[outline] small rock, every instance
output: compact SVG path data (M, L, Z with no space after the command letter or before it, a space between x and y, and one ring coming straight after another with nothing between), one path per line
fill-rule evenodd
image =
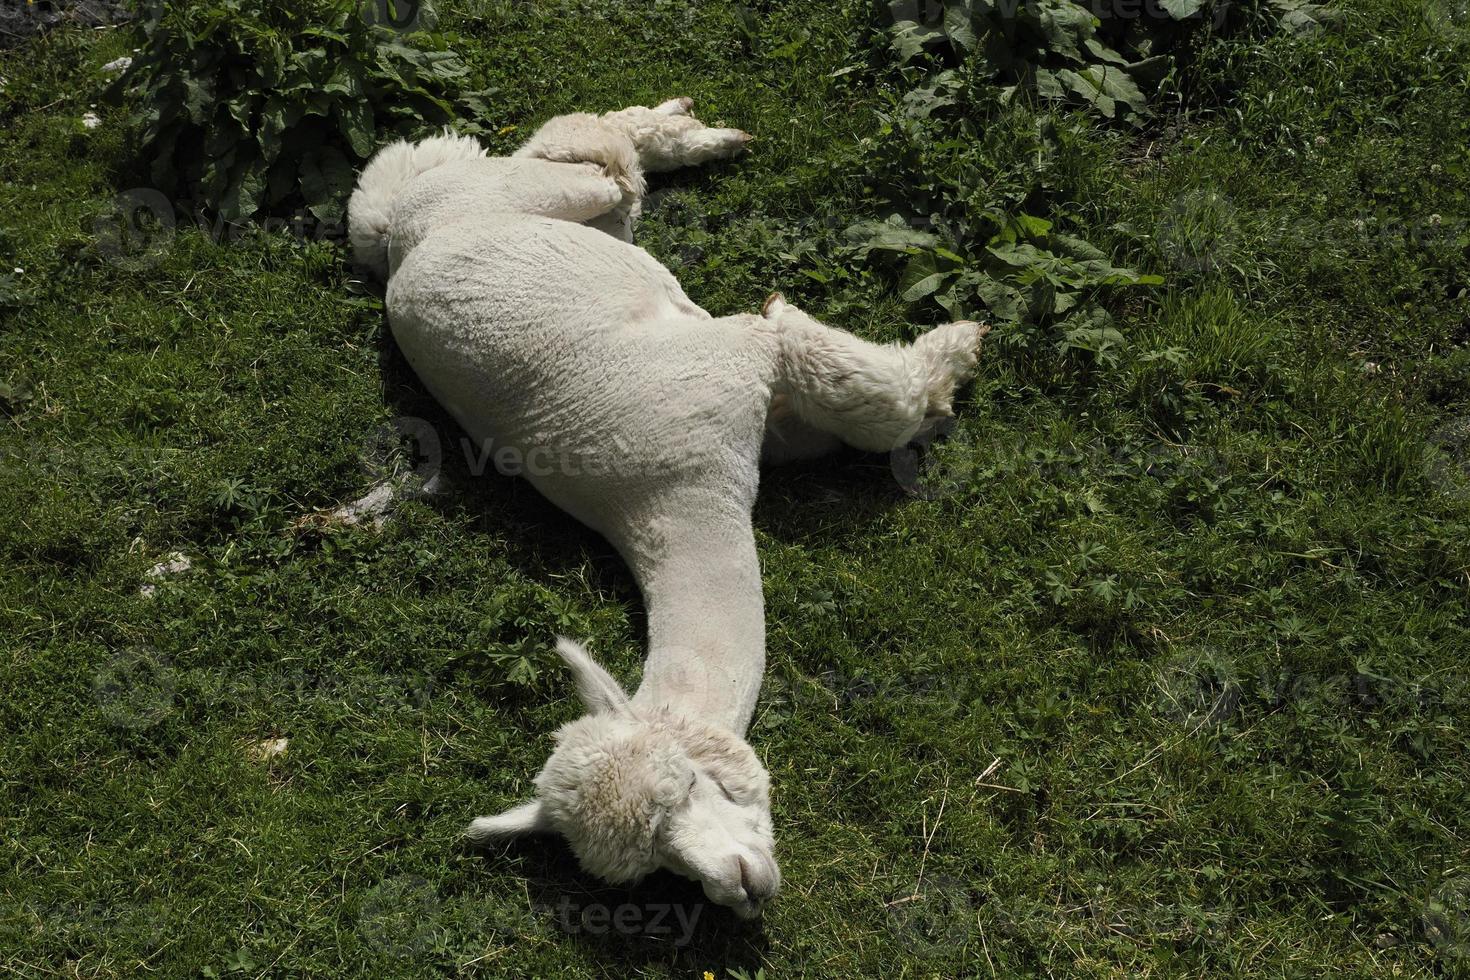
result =
M89 111L83 115L81 120L84 127L88 129L95 129L101 125L101 118L94 112Z
M165 556L164 560L156 564L145 573L145 577L155 580L189 571L192 567L192 559L180 552L173 552ZM146 583L139 589L142 595L150 597L157 591L157 585L150 583Z
M122 56L102 66L102 71L107 72L120 72L125 71L131 67L133 60L131 56Z
M266 761L285 754L288 746L288 738L269 738L250 744L249 751L252 757L259 761Z

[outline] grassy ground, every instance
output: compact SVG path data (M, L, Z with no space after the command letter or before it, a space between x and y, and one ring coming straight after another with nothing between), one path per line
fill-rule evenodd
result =
M702 113L758 134L749 159L664 183L639 234L709 309L748 309L777 287L818 315L874 338L904 337L943 314L899 300L892 271L844 251L842 227L882 212L881 174L1047 217L1166 284L1107 297L1122 342L1086 356L1001 329L950 439L918 462L859 455L771 474L756 515L768 600L770 671L751 739L771 769L785 891L758 926L741 926L669 876L630 890L602 888L549 842L478 855L455 841L466 820L524 796L554 727L577 711L547 645L554 631L581 636L627 681L637 678L642 622L637 593L611 551L510 478L472 475L453 427L427 400L393 350L375 301L351 294L337 247L280 235L160 234L155 263L116 260L108 204L124 183L125 137L104 106L100 128L81 125L126 37L68 29L0 55L0 268L0 440L0 787L0 969L18 976L756 976L1470 976L1466 635L1470 574L1470 207L1470 47L1452 3L1349 0L1332 30L1204 44L1154 127L1141 132L976 97L977 138L941 147L894 133L882 118L905 92L902 77L868 68L869 8L789 0L752 14L716 5L622 5L477 6L448 20L479 78L501 88L505 147L550 113L694 95ZM297 517L364 493L378 476L392 418L419 418L439 439L451 493L405 506L386 530L300 528ZM146 570L177 550L195 565L140 596Z

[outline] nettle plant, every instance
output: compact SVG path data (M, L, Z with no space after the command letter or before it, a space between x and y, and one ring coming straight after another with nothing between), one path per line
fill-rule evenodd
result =
M891 22L885 34L900 67L929 59L947 65L966 63L999 82L1007 95L1024 88L1045 99L1084 104L1108 118L1140 122L1149 115L1149 95L1171 69L1169 54L1198 30L1222 27L1228 10L1227 0L895 0L887 6Z
M1158 285L1163 278L1115 265L1103 250L1065 231L1066 218L1041 177L1004 188L992 181L976 194L975 175L993 172L996 162L985 154L977 116L1003 114L1024 93L1045 107L1080 106L1107 119L1141 127L1151 116L1149 100L1173 70L1174 56L1190 38L1223 26L1226 0L894 0L885 6L878 36L879 58L907 89L884 116L864 160L879 195L890 202L886 217L857 223L846 231L856 255L893 267L902 299L916 304L935 303L951 318L982 316L1013 327L994 336L998 345L1071 352L1088 362L1115 363L1124 340L1100 300L1115 287ZM1058 126L1049 113L1041 112L1034 147L1037 172L1056 154Z
M139 152L155 189L234 224L304 205L319 221L340 222L355 170L375 151L379 137L413 136L455 120L455 106L443 93L463 79L468 69L437 35L424 30L408 35L366 18L376 6L347 0L298 0L292 3L259 3L252 0L163 0L146 4L139 19L144 45L110 94L128 99Z
M1116 265L1104 251L1066 229L1071 221L1055 197L1046 166L1033 165L1054 158L1066 136L1064 123L1052 115L1013 113L1008 126L1025 125L1028 134L1003 133L992 146L976 118L999 112L994 92L948 69L896 101L866 145L862 161L874 196L888 202L883 216L851 224L844 233L848 254L892 275L901 299L917 306L936 304L949 319L984 318L1005 327L994 337L1000 346L1068 353L1087 362L1113 363L1125 340L1101 303L1106 293L1117 288L1159 285L1164 279ZM1024 166L1007 167L1002 158L1017 157L1017 146L1026 146ZM1028 212L1045 206L1048 218Z

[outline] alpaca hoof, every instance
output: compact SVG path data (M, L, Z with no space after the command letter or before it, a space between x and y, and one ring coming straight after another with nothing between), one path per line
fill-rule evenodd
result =
M686 115L691 111L695 101L689 97L677 97L666 101L654 108L656 112L669 115Z
M753 137L744 131L731 128L710 128L697 135L707 148L708 159L732 158L740 155L746 151Z
M785 309L786 304L783 295L778 291L770 294L765 300L762 306L761 311L762 317L771 318L779 316Z
M989 333L990 325L972 321L957 321L934 328L917 340L915 346L922 351L926 363L928 381L926 388L927 404L925 414L929 418L953 415L953 396L956 388L973 374L977 363L982 340Z

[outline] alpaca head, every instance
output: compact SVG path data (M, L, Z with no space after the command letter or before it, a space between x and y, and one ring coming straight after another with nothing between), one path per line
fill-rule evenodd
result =
M556 748L535 781L536 798L495 816L473 821L467 834L481 840L503 839L532 832L553 832L565 837L585 870L611 883L633 883L661 867L700 882L708 899L752 919L778 890L780 874L774 857L768 774L749 745L731 731L658 710L635 707L618 683L579 646L563 639L557 649L571 668L588 714L562 727L555 735Z

